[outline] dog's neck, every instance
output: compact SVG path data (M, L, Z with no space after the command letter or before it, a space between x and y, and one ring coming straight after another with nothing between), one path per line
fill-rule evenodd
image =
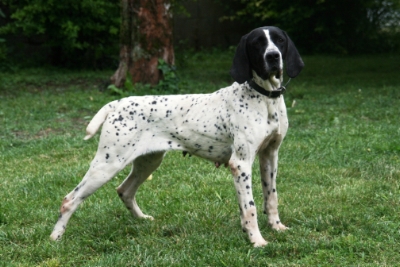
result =
M283 73L280 74L280 78L278 80L275 75L271 75L269 79L268 80L264 80L260 77L257 74L253 69L252 74L253 72L253 78L254 82L267 91L273 91L281 87L281 83L283 82Z

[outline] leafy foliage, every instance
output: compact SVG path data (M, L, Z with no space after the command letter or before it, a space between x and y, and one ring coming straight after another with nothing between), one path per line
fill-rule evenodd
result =
M148 84L144 85L140 83L133 83L131 77L128 72L123 88L119 88L113 84L110 85L106 88L113 94L115 94L121 97L125 97L136 94L139 89L139 88L146 87L146 89L150 89L150 85Z
M286 30L303 52L333 52L342 54L360 52L378 52L377 47L382 51L399 48L400 42L393 42L393 37L400 34L396 30L400 27L398 21L400 1L396 0L298 0L234 0L237 7L233 10L232 5L224 4L229 14L222 19L229 20L245 19L255 27L267 25L276 25Z
M163 78L159 83L157 86L160 90L165 91L167 91L171 93L177 93L179 90L179 83L180 81L177 75L176 71L176 67L168 64L163 59L159 59L158 62L158 69L162 72L163 76Z
M119 1L97 0L73 0L65 1L43 0L0 0L0 3L6 6L9 16L9 21L0 28L0 34L16 35L15 34L24 36L26 42L38 42L46 47L50 50L50 55L53 64L67 66L65 65L83 66L87 65L96 66L101 66L108 57L111 51L118 51L117 47L120 22L119 11Z
M125 97L133 95L150 94L148 93L157 94L174 94L179 92L180 88L180 80L177 75L175 66L171 66L166 63L163 59L158 59L158 69L162 72L163 78L156 86L152 86L149 84L133 83L130 75L128 74L123 87L119 88L113 84L110 85L106 88L113 94L119 95L121 97Z
M66 1L46 0L0 0L0 6L5 8L0 10L0 17L5 16L5 21L0 21L0 43L3 36L17 38L18 42L7 42L8 50L20 51L12 54L14 61L23 62L32 61L34 65L50 63L52 65L74 68L86 67L93 68L116 68L118 57L118 49L121 18L120 17L120 0L70 0ZM174 13L188 14L182 3L187 0L173 0L165 2L169 3ZM24 55L29 51L21 53L26 44L34 44L41 48L39 56L32 52L28 60ZM5 42L0 44L0 60L4 54Z

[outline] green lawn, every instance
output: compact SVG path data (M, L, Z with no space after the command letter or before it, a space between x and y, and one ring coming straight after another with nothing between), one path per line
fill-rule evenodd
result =
M229 170L222 168L216 169L212 163L193 157L182 157L181 153L169 153L161 166L141 188L138 194L138 202L144 212L154 216L154 221L134 220L117 196L115 189L127 174L127 169L88 199L73 216L61 242L50 242L49 236L56 221L61 200L83 177L96 150L98 137L84 142L85 125L101 106L118 97L98 90L113 71L91 72L79 72L39 69L0 74L0 266L277 266L399 266L400 255L400 56L379 55L347 58L322 56L304 56L306 67L299 77L291 81L285 98L290 122L289 132L280 150L278 185L281 221L291 229L282 233L270 230L261 209L261 189L257 164L254 164L254 192L262 235L270 242L265 248L253 248L241 230L236 198ZM231 83L228 72L233 51L181 54L177 61L182 93L212 92ZM138 90L136 94L145 94L144 90Z

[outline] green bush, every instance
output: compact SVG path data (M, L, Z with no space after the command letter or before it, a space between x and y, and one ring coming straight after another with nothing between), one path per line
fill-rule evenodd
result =
M103 67L104 64L109 64L110 61L109 54L118 56L118 49L120 18L120 6L119 1L97 0L68 0L64 1L44 0L0 0L0 4L5 6L4 12L7 16L6 24L0 27L0 35L17 36L21 36L23 40L40 40L40 44L46 48L50 62L54 65L60 65L68 67ZM9 45L15 49L18 45L14 43Z
M167 64L163 59L158 59L158 68L161 72L163 77L156 86L151 86L150 84L134 83L133 82L128 72L123 88L119 88L112 84L106 88L113 94L119 95L121 97L127 97L133 95L153 94L157 95L161 93L162 94L176 94L180 92L180 88L181 82L177 74L176 70L176 66L172 66Z

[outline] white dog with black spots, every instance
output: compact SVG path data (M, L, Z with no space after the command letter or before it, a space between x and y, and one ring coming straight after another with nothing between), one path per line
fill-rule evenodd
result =
M285 32L275 27L260 27L242 37L235 54L231 71L231 75L235 81L232 85L210 94L128 97L108 103L96 114L88 125L85 140L90 138L102 127L98 150L83 180L64 199L61 206L59 218L51 235L52 240L60 240L71 216L82 202L129 164L132 164L132 171L117 189L119 196L132 215L138 218L154 218L144 214L136 203L135 195L139 187L160 164L166 152L172 150L179 150L214 162L217 167L222 164L229 166L232 174L240 209L241 226L255 247L263 246L268 243L262 236L258 227L256 207L252 192L252 166L255 156L259 156L264 207L264 211L272 228L278 230L285 230L286 226L281 223L278 212L278 201L276 187L278 164L278 151L288 129L288 121L282 87L284 61L288 77L297 77L304 65L294 44Z

